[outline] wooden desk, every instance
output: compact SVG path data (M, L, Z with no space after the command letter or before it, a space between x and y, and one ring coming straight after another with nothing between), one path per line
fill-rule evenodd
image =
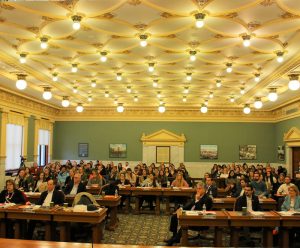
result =
M180 225L182 229L182 233L181 244L183 246L188 246L188 228L193 226L197 226L202 227L200 226L211 227L215 227L215 232L214 245L218 247L222 246L222 228L224 227L228 227L229 223L228 218L228 216L225 211L215 211L216 215L206 215L190 216L183 214L179 216L179 225Z
M139 206L140 198L140 197L145 196L155 196L156 200L156 203L155 212L158 216L160 213L160 197L162 194L162 189L160 188L155 188L139 187L135 187L137 188L132 187L131 189L132 195L136 197L135 208L135 214L139 214L140 212Z
M80 223L89 223L93 225L92 230L92 239L94 243L99 243L101 242L102 232L100 228L101 227L101 223L105 220L107 209L101 209L100 212L72 212L61 210L53 212L53 221L60 223L60 241L67 241L68 239L69 230L68 229L69 225L68 224L73 222Z
M289 233L290 229L295 228L299 228L300 226L300 216L298 215L286 216L279 213L281 212L276 212L280 218L281 222L280 235L280 246L283 247L290 247L289 240Z
M24 220L34 220L43 221L45 225L45 240L51 240L51 223L52 217L51 219L52 210L48 209L38 209L34 210L30 209L22 209L18 207L25 207L23 206L14 206L5 209L7 219ZM14 226L15 226L14 238L19 239L17 238L21 238L20 226L20 222L16 221Z
M179 197L188 197L192 198L195 193L196 193L196 189L192 188L162 188L162 196L166 198L166 214L170 214L170 197L174 196Z
M86 191L91 194L94 195L99 195L99 193L101 189L101 187L97 186L98 187L90 186L86 186Z
M234 205L236 201L236 198L232 198L227 197L229 198L214 198L213 201L213 209L218 210L224 209L229 210L234 210ZM265 198L267 199L259 199L259 201L263 210L276 210L277 203L274 199L270 198Z
M230 221L231 233L231 246L238 247L239 233L239 228L242 227L262 227L264 228L263 237L264 244L262 245L265 247L273 247L273 241L272 230L276 227L280 226L280 219L278 215L276 213L272 212L264 212L264 216L255 216L250 214L246 215L242 215L242 212L232 211L228 211L227 213L229 217Z

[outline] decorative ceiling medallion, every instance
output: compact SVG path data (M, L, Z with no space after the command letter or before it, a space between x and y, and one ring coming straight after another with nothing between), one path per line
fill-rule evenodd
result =
M0 8L7 10L13 10L16 8L7 4L1 3L0 3Z
M145 30L148 26L147 25L142 23L137 23L139 24L135 24L134 27L139 30L141 31Z
M266 7L271 5L275 3L275 0L265 0L260 3L261 5Z
M254 21L247 24L249 30L253 30L259 28L261 25L261 23L257 21Z
M34 27L27 27L26 29L31 32L37 34L38 34L40 29L38 28L40 27L36 27L32 26Z
M135 6L140 5L141 4L141 0L127 0L128 4Z
M288 12L286 12L280 16L284 19L287 19L298 18L298 16Z
M174 15L168 12L163 12L161 15L161 17L165 18L169 18L174 17Z
M108 13L103 14L102 17L106 19L112 19L116 16L113 14L108 12Z

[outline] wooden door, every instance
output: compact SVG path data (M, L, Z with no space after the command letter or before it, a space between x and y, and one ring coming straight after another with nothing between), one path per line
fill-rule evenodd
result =
M293 177L294 179L297 171L298 173L300 166L300 147L293 147L292 150L292 165L293 163L292 169L293 173Z

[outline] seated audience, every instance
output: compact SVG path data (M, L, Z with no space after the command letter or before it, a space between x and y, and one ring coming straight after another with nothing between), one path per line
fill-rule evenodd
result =
M189 203L183 207L183 210L203 210L203 206L205 205L206 206L206 210L210 210L212 207L212 199L205 193L205 189L203 184L204 183L200 182L197 185L197 190L194 200ZM171 217L170 226L170 230L173 234L173 235L170 239L165 241L166 242L168 246L172 246L175 243L179 243L182 235L182 231L181 227L177 232L178 226L178 215L182 213L182 208L179 208ZM191 229L193 228L192 226Z

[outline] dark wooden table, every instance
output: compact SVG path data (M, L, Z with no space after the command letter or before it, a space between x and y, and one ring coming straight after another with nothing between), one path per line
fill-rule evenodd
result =
M6 236L6 224L5 220L6 216L5 210L4 208L0 208L0 238L5 238Z
M264 243L263 246L266 247L272 247L273 245L273 238L272 231L275 227L279 227L280 225L280 219L278 215L272 211L270 212L263 212L263 216L255 216L251 214L243 215L242 212L232 211L227 211L230 220L231 234L231 246L238 247L239 235L239 231L241 227L263 227L263 239Z
M208 214L213 212L211 211L207 211L206 214L202 214L195 216L190 216L183 213L183 214L179 216L179 225L180 225L182 229L182 233L181 244L183 246L188 246L188 228L193 226L206 227L214 227L215 229L214 245L218 247L223 246L222 241L222 228L230 226L229 225L229 223L228 216L225 211L214 211L214 215Z

